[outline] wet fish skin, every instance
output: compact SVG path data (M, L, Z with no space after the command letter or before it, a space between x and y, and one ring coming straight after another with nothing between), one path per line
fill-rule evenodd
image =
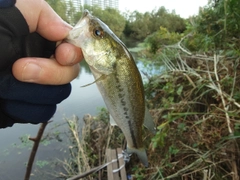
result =
M84 11L82 18L70 32L66 40L67 41L81 48L85 59L89 66L95 78L99 90L111 115L122 131L127 141L127 153L136 153L143 164L147 167L148 163L146 152L143 147L142 136L142 128L145 112L145 102L143 85L140 73L139 72L132 56L129 52L126 47L116 35L111 31L107 25L97 18L91 15L88 11Z

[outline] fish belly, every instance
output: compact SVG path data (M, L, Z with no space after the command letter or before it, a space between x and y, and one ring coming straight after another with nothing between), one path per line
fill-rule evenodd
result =
M144 97L141 81L138 78L129 76L128 78L124 77L126 75L122 73L112 73L105 78L101 80L96 82L99 90L110 113L113 118L122 131L127 141L128 147L138 149L143 147L142 140L142 126L144 119L145 108ZM102 76L97 71L91 68L91 70L96 80Z

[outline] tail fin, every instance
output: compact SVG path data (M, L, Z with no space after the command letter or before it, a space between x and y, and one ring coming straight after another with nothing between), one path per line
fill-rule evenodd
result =
M146 150L142 148L140 149L135 149L127 147L127 153L130 154L134 153L137 154L137 155L141 162L145 167L148 167L148 160L146 152Z

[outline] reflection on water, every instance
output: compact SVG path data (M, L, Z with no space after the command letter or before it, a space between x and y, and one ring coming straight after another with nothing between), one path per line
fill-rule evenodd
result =
M79 74L78 78L72 81L72 92L70 96L65 100L59 104L56 112L53 118L52 117L53 122L48 125L45 131L45 135L53 130L51 129L58 124L64 124L65 122L64 117L70 117L74 114L81 119L85 114L89 113L93 115L97 114L97 108L101 107L105 107L104 102L95 84L82 88L81 86L88 84L94 81L93 77L88 66L84 60L81 64L81 70ZM23 179L25 172L26 166L25 164L28 160L29 155L31 146L27 147L22 147L21 144L22 144L19 138L27 134L28 134L34 138L40 125L21 124L17 124L10 128L0 130L0 180L16 180ZM39 160L43 160L50 161L57 158L62 159L67 157L69 153L64 150L64 144L54 141L50 145L46 146L40 145L37 153L35 162ZM38 171L42 173L46 170L40 168L35 165L34 173L38 168ZM142 63L138 63L139 69L144 69L146 68ZM42 174L41 177L34 176L30 179L43 179ZM66 131L67 127L65 124L61 128ZM50 179L53 179L52 175ZM44 179L48 179L50 178L44 178Z

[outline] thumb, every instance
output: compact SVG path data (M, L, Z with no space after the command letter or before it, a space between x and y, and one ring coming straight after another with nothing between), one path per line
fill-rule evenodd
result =
M39 58L22 58L15 62L13 66L12 70L14 77L20 81L33 83L44 84L59 85L68 83L74 79L76 78L79 73L80 68L79 64L75 64L71 66L63 66L58 63L55 59Z

